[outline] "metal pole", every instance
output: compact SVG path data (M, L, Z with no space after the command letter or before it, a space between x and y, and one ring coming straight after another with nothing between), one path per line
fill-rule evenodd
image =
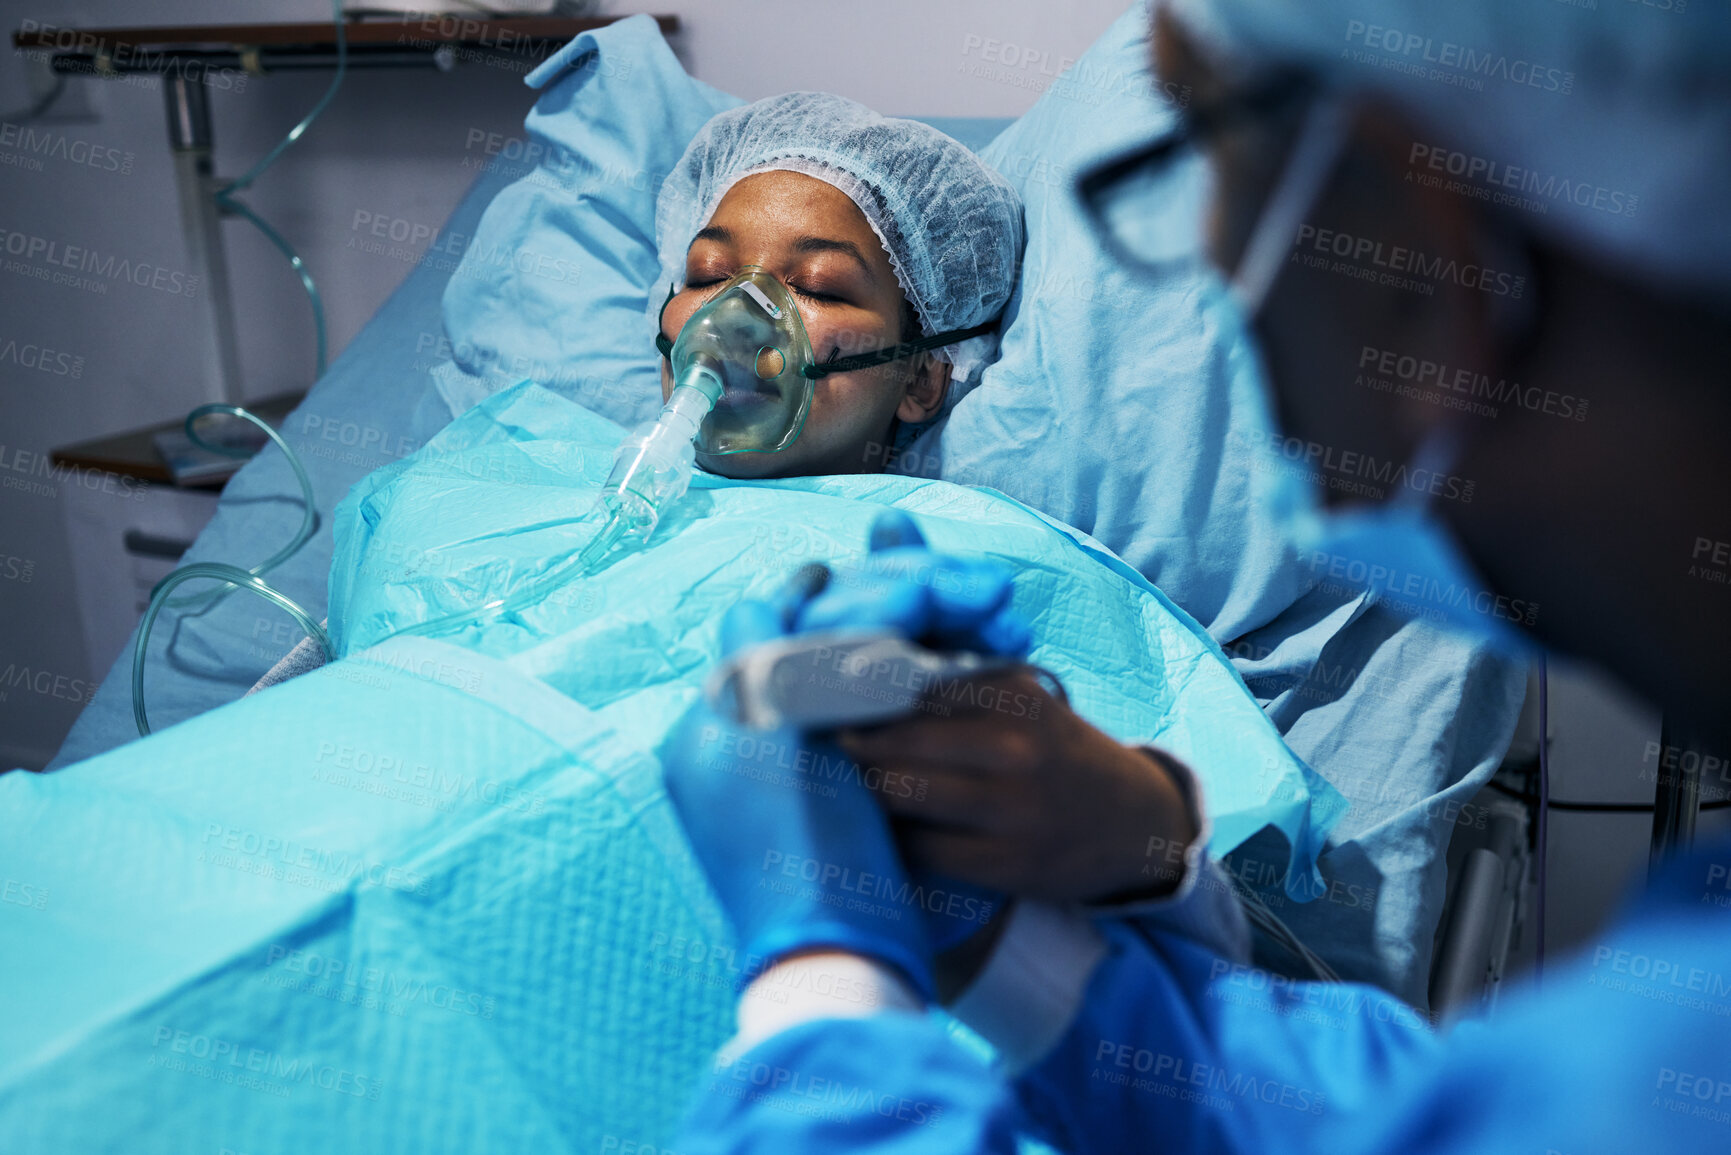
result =
M221 231L221 215L213 196L218 183L212 175L211 134L207 89L198 80L170 72L163 77L169 140L173 158L181 221L192 271L199 279L195 300L206 337L201 343L202 375L208 400L238 404L243 400L235 328L226 260Z

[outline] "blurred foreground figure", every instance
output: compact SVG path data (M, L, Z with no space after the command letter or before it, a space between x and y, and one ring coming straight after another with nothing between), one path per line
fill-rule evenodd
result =
M1192 89L1190 114L1172 134L1087 180L1086 198L1117 249L1133 262L1161 264L1134 231L1135 209L1157 203L1163 177L1192 155L1206 158L1213 193L1203 221L1208 253L1253 324L1284 430L1325 461L1367 460L1405 464L1404 498L1325 529L1319 568L1357 559L1382 567L1376 585L1396 601L1432 578L1471 589L1450 615L1494 633L1518 626L1546 644L1593 660L1691 728L1724 731L1731 686L1731 459L1722 449L1731 426L1731 223L1722 212L1731 178L1731 9L1709 5L1683 13L1616 4L1599 11L1496 3L1287 6L1262 0L1179 0L1158 10L1154 45L1162 78Z

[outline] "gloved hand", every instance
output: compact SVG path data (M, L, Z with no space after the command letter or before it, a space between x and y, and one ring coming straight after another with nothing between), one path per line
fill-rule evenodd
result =
M876 518L869 539L870 554L863 567L836 575L821 592L794 609L798 629L890 628L933 648L970 651L1012 659L1027 653L1032 637L1026 622L1011 609L1011 573L995 560L954 557L933 552L908 514L890 508ZM982 929L1006 901L1003 893L932 872L915 872L929 900L922 906L934 952L949 951ZM896 774L894 781L905 782L911 776Z
M884 815L857 771L856 764L832 744L810 740L790 729L766 732L732 724L700 700L674 730L662 752L667 789L694 850L745 951L766 966L790 955L828 947L858 954L895 966L926 1000L933 1000L932 951L921 915L927 904L904 870ZM784 635L792 609L749 600L728 611L721 628L724 654Z
M1019 657L1028 651L1032 636L1025 622L1011 610L1011 574L1002 564L988 559L941 555L930 548L908 514L891 508L878 515L870 533L868 558L859 568L835 572L829 585L798 609L794 625L798 631L844 628L889 628L935 649L964 650L1002 657Z

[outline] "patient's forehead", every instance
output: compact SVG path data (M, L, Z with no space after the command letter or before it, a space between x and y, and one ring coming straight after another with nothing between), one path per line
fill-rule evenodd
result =
M858 206L844 193L826 181L801 173L779 170L753 174L738 181L723 196L705 227L721 226L742 242L766 243L780 239L814 235L852 241L881 275L893 275L887 253Z

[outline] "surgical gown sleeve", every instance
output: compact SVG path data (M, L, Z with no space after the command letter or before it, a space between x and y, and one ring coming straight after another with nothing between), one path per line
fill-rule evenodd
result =
M905 1155L1014 1155L1022 1122L1010 1086L924 1015L894 1011L865 1018L815 1020L781 1031L734 1058L718 1062L704 1078L697 1105L674 1149L685 1155L834 1155L861 1153Z
M1143 934L1130 924L1102 925L1105 949L1070 1029L1015 1083L1019 1105L1039 1131L1061 1149L1087 1152L1164 1150L1188 1152L1328 1152L1332 1155L1541 1155L1546 1152L1731 1151L1731 844L1672 868L1604 939L1545 975L1543 986L1505 998L1494 1020L1436 1034L1405 1004L1368 986L1291 982L1223 960L1189 941Z
M1113 920L1054 948L1082 971L1083 997L1055 1041L1010 1083L951 1042L931 1019L905 1013L801 1024L762 1041L709 1083L685 1143L692 1152L1008 1152L1017 1130L1072 1152L1299 1153L1342 1155L1532 1155L1545 1152L1726 1151L1731 1142L1731 843L1675 865L1607 937L1546 974L1543 988L1506 998L1495 1020L1437 1035L1405 1003L1367 986L1292 982L1226 960L1189 940L1143 933L1135 924ZM837 1103L843 1113L827 1120L819 1112Z

